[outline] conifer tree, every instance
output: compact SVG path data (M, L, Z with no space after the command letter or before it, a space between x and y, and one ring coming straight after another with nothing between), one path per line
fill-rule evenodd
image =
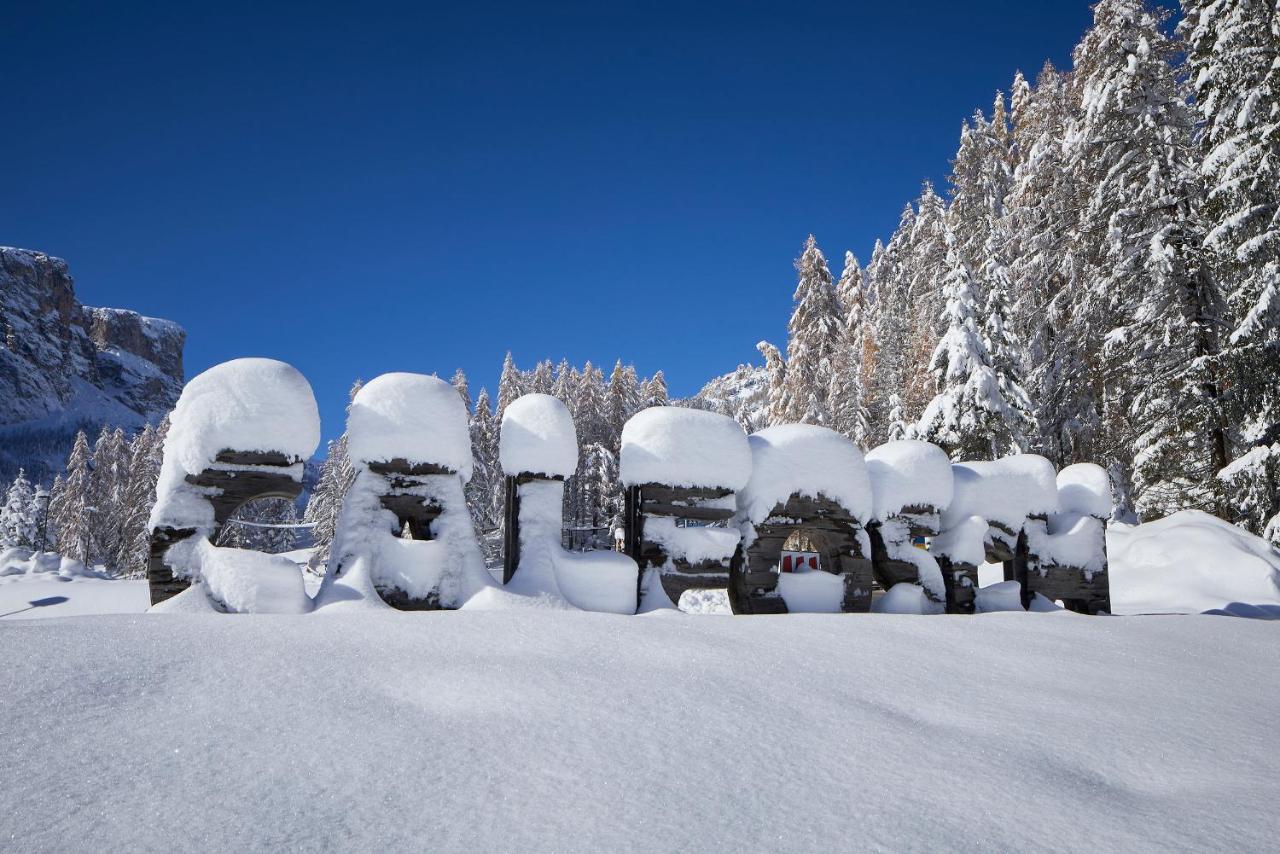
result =
M842 324L833 280L826 260L811 234L795 264L797 272L797 285L794 295L794 309L788 326L787 365L783 389L783 407L787 421L830 426L832 419L828 402L831 387L833 363Z
M663 370L657 370L654 375L645 382L643 395L644 401L642 409L657 406L665 406L669 404L668 388Z
M337 527L338 517L347 492L355 480L356 472L347 450L347 434L345 430L339 438L328 443L325 461L321 466L320 475L307 503L303 517L304 523L311 526L313 543L315 551L309 565L313 570L327 563ZM347 410L348 414L355 397L364 384L358 378L349 390Z
M499 385L496 416L500 422L507 406L516 399L524 394L524 384L522 375L515 363L510 350L505 357L499 381Z
M870 430L869 417L865 400L863 365L865 346L864 334L866 306L863 272L853 252L846 252L843 271L837 287L837 292L844 317L840 329L839 344L834 353L829 399L831 422L829 426L847 436L860 446L866 447Z
M766 426L774 426L787 423L786 400L786 365L778 348L767 341L757 342L757 348L763 357L768 378L768 388Z
M538 363L530 378L525 393L534 393L551 394L554 386L552 363L548 360L544 360Z
M451 384L457 389L463 402L466 411L470 412L472 408L472 400L470 395L469 386L466 375L461 368L457 368L451 380Z
M34 548L36 544L38 523L34 489L25 476L24 470L20 468L5 495L3 506L0 506L0 546L13 547Z
M92 475L90 446L86 434L82 430L77 432L64 477L55 480L54 489L51 493L48 525L53 531L63 555L79 561L87 566L91 563L93 508L91 502Z

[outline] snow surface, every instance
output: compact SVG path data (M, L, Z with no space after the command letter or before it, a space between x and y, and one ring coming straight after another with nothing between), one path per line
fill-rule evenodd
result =
M977 515L988 521L1001 523L1014 531L1021 529L1029 515L1055 513L1058 509L1058 490L1055 472L1051 463L1040 455L1020 454L993 461L955 463L952 467L954 478L954 497L941 517L942 530L949 530L966 517Z
M1279 623L1195 617L1113 619L1015 613L932 618L829 615L712 619L670 613L641 618L528 609L500 612L336 614L242 618L196 613L0 623L0 687L7 726L0 778L11 782L0 818L0 844L14 851L68 850L547 851L1268 851L1280 835L1280 765L1271 749L1280 683L1273 678ZM745 723L761 722L768 734L741 748Z
M435 464L458 472L464 482L470 479L472 471L472 455L467 412L458 390L438 377L412 373L397 372L380 375L363 386L352 401L348 418L348 452L354 464L372 463L403 459L412 464Z
M1203 612L1212 610L1239 611L1236 605L1247 605L1274 616L1280 616L1280 552L1269 546L1266 541L1201 511L1186 510L1157 521L1135 526L1113 523L1108 530L1109 575L1113 613L1122 614Z
M737 491L746 485L751 475L752 458L746 435L734 419L713 412L670 406L643 409L627 421L621 434L620 475L622 483L627 486L655 483L673 486L720 488Z
M924 506L942 510L951 503L953 487L951 463L944 451L936 445L917 440L900 440L886 443L870 451L865 458L873 494L875 519L883 521L899 513L907 506Z
M193 549L198 574L210 596L227 610L234 613L300 614L311 610L312 602L306 593L301 569L294 562L282 556L249 550L218 547L199 537L193 537L172 547L171 551Z
M749 481L737 494L738 514L754 525L763 522L775 507L797 494L813 498L824 497L837 503L861 521L869 520L872 510L871 488L861 451L848 438L825 427L801 424L787 424L764 429L748 437L752 463Z
M51 553L34 553L27 548L0 548L0 619L25 619L72 616L85 614L140 613L150 605L148 584L144 581L128 581L112 579L101 573L89 570L77 561Z
M777 590L786 603L790 613L840 613L843 602L845 581L844 576L820 570L779 573Z
M569 477L575 473L578 461L578 446L576 430L571 414L563 402L548 394L527 394L509 404L503 414L500 436L500 461L505 474L511 476L525 473Z

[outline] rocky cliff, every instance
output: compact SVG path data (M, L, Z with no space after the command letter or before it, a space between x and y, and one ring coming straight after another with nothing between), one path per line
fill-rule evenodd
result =
M60 466L76 429L95 431L105 424L132 428L161 417L174 405L183 383L182 355L186 332L177 324L124 310L86 307L78 302L66 262L40 252L0 247L0 481L9 479L19 465L43 481Z

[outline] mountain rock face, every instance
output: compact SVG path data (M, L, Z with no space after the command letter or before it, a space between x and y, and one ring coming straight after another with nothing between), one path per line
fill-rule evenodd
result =
M767 414L768 404L768 374L765 368L748 364L739 366L735 371L712 379L696 395L676 402L680 405L713 411L733 417L749 433L768 426Z
M76 429L95 431L106 425L134 428L163 417L174 405L183 385L183 349L186 331L173 322L144 317L132 311L82 306L76 298L66 262L40 252L0 247L0 482L9 479L20 465L34 478L46 482L61 465Z

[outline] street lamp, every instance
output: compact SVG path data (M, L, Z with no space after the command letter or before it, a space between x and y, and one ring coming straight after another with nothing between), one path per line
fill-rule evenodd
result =
M34 497L38 514L37 553L43 552L45 547L46 539L48 509L50 501L50 494L43 486L39 486Z

